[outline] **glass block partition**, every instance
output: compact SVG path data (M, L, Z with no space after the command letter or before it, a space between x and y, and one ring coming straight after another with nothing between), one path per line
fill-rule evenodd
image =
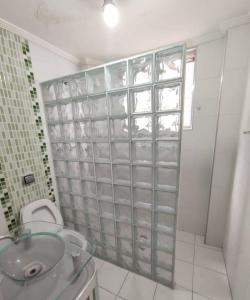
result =
M152 52L101 66L66 77L43 83L43 96L58 188L62 213L66 225L82 233L97 244L97 255L119 265L169 286L173 286L175 253L176 215L178 190L182 118L182 98L184 67L183 61L185 52L182 44L175 47Z

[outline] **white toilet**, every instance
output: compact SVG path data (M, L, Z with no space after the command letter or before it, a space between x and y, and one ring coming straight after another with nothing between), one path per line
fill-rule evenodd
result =
M21 223L25 225L23 226L32 230L30 231L44 231L53 229L53 224L55 224L54 227L61 230L58 232L58 234L68 241L79 245L82 249L86 249L87 243L84 236L73 230L65 229L63 227L64 223L60 212L53 202L47 199L41 199L33 202L27 205L21 209L20 215Z

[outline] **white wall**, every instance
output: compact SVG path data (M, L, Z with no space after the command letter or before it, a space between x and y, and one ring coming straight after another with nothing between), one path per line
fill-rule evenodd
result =
M68 75L72 73L76 72L80 69L77 64L70 61L61 56L54 53L36 44L29 42L30 49L32 61L33 70L35 78L38 83L62 76Z
M240 136L233 187L230 202L230 207L224 245L224 253L226 264L228 274L234 300L248 300L250 293L250 154L250 134L243 134L243 131L250 130L250 63L249 65L247 91L245 99L245 103L243 115L243 119L240 131Z
M204 235L205 234L209 201L210 185L212 174L212 167L216 129L216 122L217 118L220 89L222 63L224 54L225 38L223 38L201 44L197 48L197 55L195 75L195 83L193 109L193 126L192 130L184 130L182 140L181 166L180 189L178 220L178 228L186 231Z
M206 242L211 245L221 247L224 239L226 219L227 215L230 196L231 194L237 148L240 124L246 83L248 60L250 56L250 24L248 24L230 29L228 33L223 79L218 129L215 154L212 184Z

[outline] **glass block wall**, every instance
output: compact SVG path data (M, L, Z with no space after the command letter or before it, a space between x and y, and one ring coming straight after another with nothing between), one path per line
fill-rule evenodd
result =
M97 255L114 263L167 285L173 285L175 248L176 214L178 190L182 115L182 97L184 68L183 61L185 48L181 45L176 47L157 51L111 63L70 76L43 83L43 95L57 181L62 212L66 225L82 233L97 244Z

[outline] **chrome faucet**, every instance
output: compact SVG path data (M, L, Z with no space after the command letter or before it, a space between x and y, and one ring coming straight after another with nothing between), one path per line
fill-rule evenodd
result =
M19 241L18 237L15 237L11 235L3 235L1 236L0 237L0 242L2 240L9 239L15 244L17 244Z

